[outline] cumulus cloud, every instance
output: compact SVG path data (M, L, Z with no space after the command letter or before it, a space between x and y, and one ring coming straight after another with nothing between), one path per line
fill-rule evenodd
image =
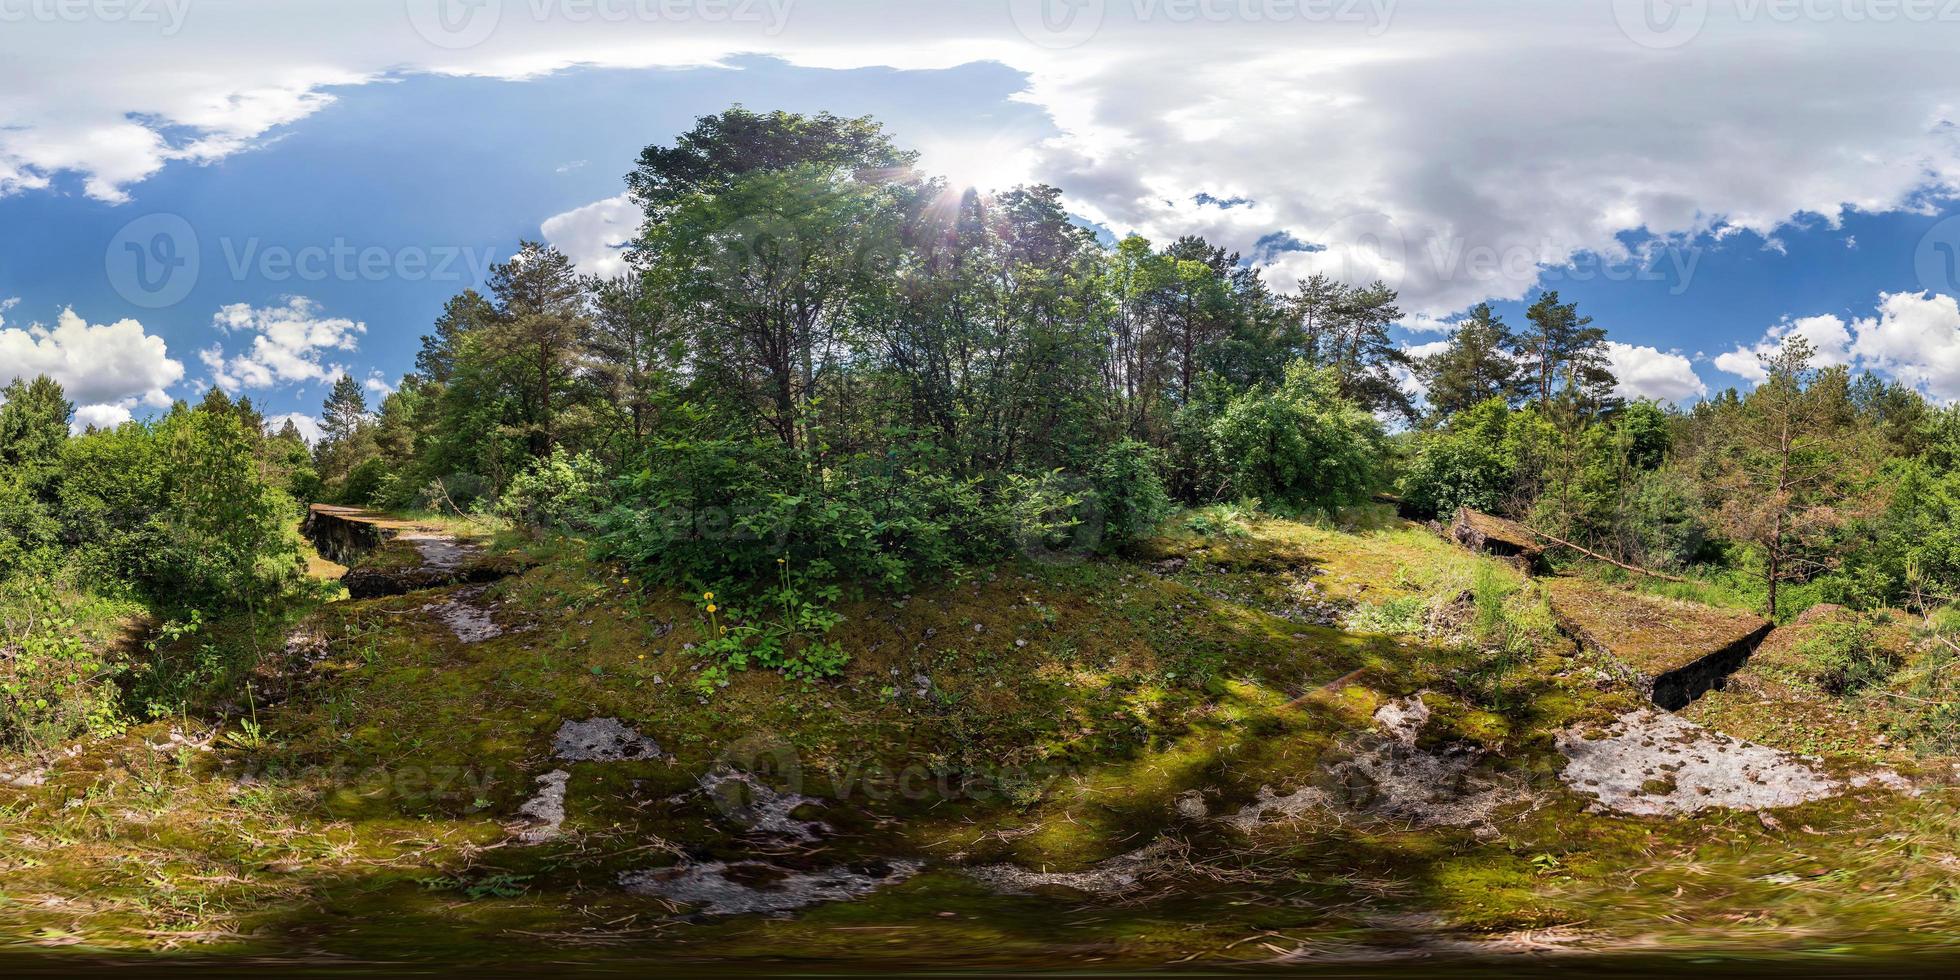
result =
M1800 337L1808 341L1814 352L1814 363L1820 366L1839 366L1853 364L1853 338L1845 321L1836 315L1825 314L1785 320L1769 328L1761 340L1753 344L1739 346L1714 358L1714 365L1719 369L1742 378L1753 384L1760 383L1766 376L1761 360L1779 352L1790 337Z
M14 94L0 112L0 193L30 191L72 173L91 195L113 201L172 161L210 161L241 150L331 102L330 89L423 72L522 79L571 67L730 66L733 55L759 52L808 67L925 69L996 60L1026 75L1025 101L1045 109L1060 135L1027 151L1016 167L1065 189L1072 210L1119 233L1137 231L1159 240L1194 231L1248 255L1278 231L1309 247L1265 252L1278 283L1315 271L1400 285L1411 315L1443 315L1485 298L1522 298L1546 267L1589 255L1625 261L1628 235L1671 241L1750 232L1766 243L1793 220L1904 208L1960 186L1960 153L1952 124L1960 83L1948 64L1960 22L1864 19L1737 17L1730 4L1711 4L1706 28L1688 43L1659 50L1630 40L1603 5L1524 1L1493 7L1427 0L1331 9L1389 13L1390 20L1232 15L1240 5L1098 4L1100 31L1055 36L1022 3L941 5L924 18L895 1L797 6L791 19L755 19L565 17L568 6L524 17L517 2L476 5L458 35L392 0L291 0L198 9L165 44L128 24L19 24L0 35L0 89ZM615 200L556 229L588 265L608 266ZM1599 125L1598 101L1610 95L1613 125Z
M221 342L200 352L200 359L211 372L214 382L227 390L264 389L291 384L330 380L346 372L342 365L323 360L331 352L357 350L359 337L366 332L365 324L347 319L322 316L319 305L306 297L287 297L284 306L257 308L245 303L227 305L214 314L213 325L229 337L251 336L244 352L228 356Z
M622 245L637 237L643 214L627 195L623 194L550 217L542 223L541 230L545 240L559 249L583 272L606 277L618 276L627 269L621 250Z
M24 328L5 327L0 321L0 385L15 377L46 375L61 384L68 398L77 404L77 429L88 421L113 423L127 420L137 406L166 407L172 401L165 390L184 378L184 364L169 357L165 340L147 332L141 323L131 318L104 325L90 324L71 309L63 309L52 329L36 323Z
M132 413L129 407L121 404L80 405L75 411L71 424L71 430L77 433L85 431L91 427L99 429L112 429L124 423L132 420Z
M1677 352L1664 352L1652 347L1609 341L1607 345L1611 368L1617 379L1615 395L1628 399L1653 399L1667 402L1680 403L1706 396L1707 388L1695 371L1689 358Z
M319 441L321 434L320 422L313 416L298 412L266 417L266 424L269 432L278 433L288 421L292 422L303 439L310 445L315 444Z
M1715 366L1756 385L1766 378L1760 360L1781 350L1789 338L1801 336L1817 351L1813 363L1819 366L1847 366L1874 371L1896 379L1942 401L1960 400L1960 304L1951 296L1930 292L1880 293L1874 315L1847 322L1839 316L1827 314L1785 320L1769 328L1761 340L1715 357Z
M1853 351L1864 364L1887 373L1945 402L1960 399L1960 307L1952 296L1930 293L1894 293L1881 295L1876 317L1859 319Z

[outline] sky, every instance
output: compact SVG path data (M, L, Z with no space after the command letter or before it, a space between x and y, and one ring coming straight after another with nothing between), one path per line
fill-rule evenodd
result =
M1407 318L1395 335L1415 352L1433 350L1466 307L1487 300L1515 326L1541 290L1554 289L1608 330L1624 395L1685 403L1759 378L1758 356L1801 334L1830 362L1880 372L1947 402L1960 397L1960 71L1960 1L1942 0L862 0L0 0L0 379L47 372L66 386L83 426L143 417L216 384L310 430L328 385L345 371L380 398L405 371L441 305L531 238L555 243L591 272L612 272L637 220L621 181L639 151L728 106L875 116L932 171L983 189L1052 182L1081 221L1163 242L1193 232L1243 253L1282 291L1313 271L1398 287Z

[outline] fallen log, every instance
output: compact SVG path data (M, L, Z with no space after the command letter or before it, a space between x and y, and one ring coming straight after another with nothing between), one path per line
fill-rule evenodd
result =
M1518 525L1532 534L1558 545L1581 553L1587 556L1607 563L1628 571L1677 583L1688 583L1688 579L1639 567L1598 553L1525 525Z

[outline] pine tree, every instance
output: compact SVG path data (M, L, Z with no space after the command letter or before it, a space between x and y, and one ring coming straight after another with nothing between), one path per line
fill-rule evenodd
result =
M1548 408L1560 393L1594 406L1603 404L1618 381L1611 372L1605 329L1592 326L1592 317L1576 314L1577 303L1560 304L1557 291L1547 291L1526 312L1531 325L1517 343L1517 356L1542 408Z
M1518 364L1509 353L1517 341L1511 330L1486 304L1479 304L1457 325L1444 351L1418 360L1414 369L1427 388L1430 424L1436 424L1494 397L1511 404L1519 396Z

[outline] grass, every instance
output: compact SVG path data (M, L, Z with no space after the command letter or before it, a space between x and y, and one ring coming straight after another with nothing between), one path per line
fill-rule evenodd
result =
M806 683L755 670L701 692L703 624L692 600L588 561L579 542L503 534L493 541L520 572L478 589L504 635L464 646L424 609L454 590L326 604L303 624L326 640L324 655L267 698L256 673L249 720L187 719L210 750L168 746L169 721L88 746L33 788L0 787L0 942L69 956L79 952L275 954L300 948L335 955L472 963L627 961L663 954L724 961L1141 967L1182 959L1257 961L1305 943L1336 950L1565 928L1617 949L1891 952L1944 947L1960 922L1948 870L1960 862L1960 831L1947 798L1825 801L1783 813L1781 833L1744 814L1689 821L1615 819L1556 789L1552 732L1638 706L1637 694L1602 677L1553 626L1542 586L1381 513L1363 509L1311 524L1241 513L1177 521L1135 561L1005 565L902 595L845 603L834 637L853 657L838 681ZM753 852L694 788L700 774L732 762L834 802L821 815L839 831L804 859L824 866L898 854L935 862L903 886L781 919L684 920L613 885L621 871ZM1313 783L1386 701L1422 692L1433 716L1424 744L1475 747L1491 768L1534 788L1538 802L1499 821L1492 834L1390 825L1323 811L1249 835L1179 810L1194 797L1214 816ZM562 719L616 716L657 739L672 760L569 765L567 838L538 847L513 847L502 826L531 793ZM1172 841L1139 897L1093 903L1071 894L999 895L953 867L1008 860L1032 869L1080 870L1158 839Z

